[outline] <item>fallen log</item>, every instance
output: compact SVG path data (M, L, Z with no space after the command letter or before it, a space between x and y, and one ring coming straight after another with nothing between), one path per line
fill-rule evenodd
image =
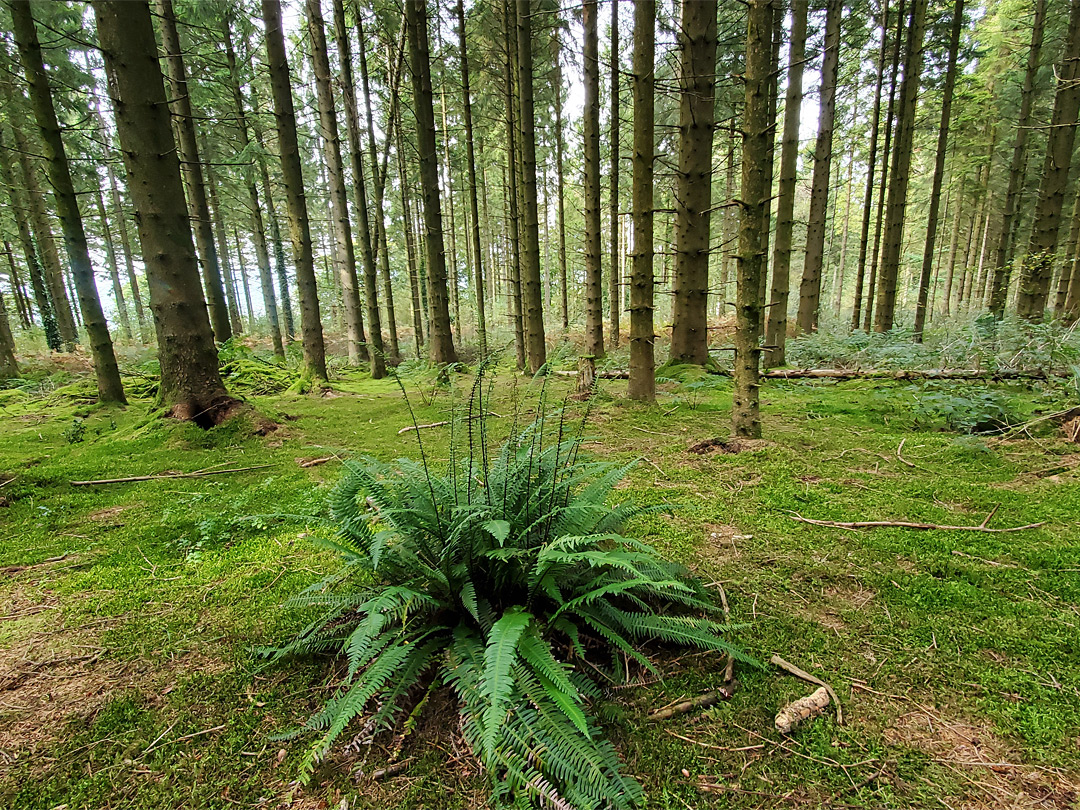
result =
M888 527L905 528L919 530L933 530L966 531L992 533L1006 533L1015 532L1038 528L1045 525L1045 521L1021 526L1001 528L990 528L985 523L975 526L963 526L903 521L831 521L806 518L795 512L790 512L789 518L797 521L819 526L846 529Z
M832 379L836 380L877 379L902 381L907 380L980 380L987 381L1030 380L1034 381L1072 377L1071 373L1061 372L1029 371L1007 369L994 371L971 369L911 370L806 368L802 369L773 369L761 372L762 379ZM596 371L595 376L599 379L629 379L629 372L621 370ZM555 376L575 377L579 374L575 371L557 370L552 372ZM709 370L708 373L720 376L731 376L731 370Z
M247 467L219 470L201 471L189 473L169 473L154 475L131 476L122 478L75 481L68 482L73 486L85 486L158 480L185 478L196 478L249 471L275 466L272 463Z

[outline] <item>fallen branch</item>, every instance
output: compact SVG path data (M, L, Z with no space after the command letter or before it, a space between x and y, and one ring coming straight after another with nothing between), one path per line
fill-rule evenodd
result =
M408 432L417 430L435 428L449 425L454 420L445 420L433 423L411 425L404 427L398 431L398 435L402 435ZM469 417L465 417L463 421L469 421L481 418L481 415L477 414ZM502 418L499 414L488 411L486 415Z
M170 473L154 475L135 476L122 478L75 481L68 482L73 486L85 486L158 480L163 480L181 478L197 478L225 474L242 472L266 468L274 466L272 463L254 466L221 470L204 471L189 473Z
M774 725L777 731L783 734L789 734L799 725L805 721L822 713L831 701L830 691L824 687L820 687L810 695L796 700L786 705L779 711L774 720Z
M783 669L793 676L825 689L828 695L836 707L837 723L844 726L842 706L839 699L833 688L820 679L785 660L778 655L773 654L769 662Z
M1063 377L1072 377L1071 373L1057 372L1010 370L988 371L970 369L948 370L903 370L899 371L872 369L773 369L761 372L760 377L766 379L830 379L841 380L864 379L913 380L985 380L990 381L1013 380L1041 380ZM629 379L629 372L620 370L597 371L595 377L603 379ZM557 376L574 377L579 372L558 370L551 372ZM709 373L721 376L731 376L732 372L726 369L711 369Z
M391 764L384 768L375 770L370 777L375 781L380 781L391 777L401 773L409 766L413 758L409 757L396 763Z
M921 530L940 530L967 531L991 533L1006 533L1015 532L1038 528L1045 525L1045 521L1013 527L999 528L989 528L985 522L977 526L962 526L902 521L833 521L812 519L804 517L796 512L790 512L789 517L794 520L813 525L835 528L850 529L885 527L907 528Z
M704 694L696 698L678 703L668 707L651 712L647 718L656 721L669 719L677 715L685 714L697 709L709 707L721 701L730 699L735 693L737 686L737 682L733 681L718 689Z

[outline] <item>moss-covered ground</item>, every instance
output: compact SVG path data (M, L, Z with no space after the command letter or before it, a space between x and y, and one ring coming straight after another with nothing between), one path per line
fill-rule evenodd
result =
M657 408L627 402L624 382L604 381L591 417L589 452L613 460L643 459L619 490L624 497L678 507L637 523L640 534L727 594L742 646L763 662L775 653L832 684L842 698L845 726L829 712L784 738L772 729L777 709L814 688L773 668L737 671L741 687L729 702L660 722L649 721L648 711L720 686L723 664L716 656L673 652L657 660L666 678L615 692L610 732L653 808L760 807L1074 807L1080 797L1080 452L1048 426L1007 438L958 433L992 405L1023 419L1067 405L1053 389L866 383L768 383L762 391L765 445L733 454L687 452L691 443L728 434L729 384L692 378L667 385ZM432 705L432 716L404 744L405 769L379 782L366 775L385 764L388 739L339 748L310 787L293 782L306 740L274 741L271 736L318 708L334 675L333 662L306 659L267 670L251 648L285 638L300 622L282 603L335 565L304 540L311 527L294 516L323 514L326 494L349 455L416 456L417 438L397 385L357 374L336 380L333 395L287 394L251 398L281 428L256 437L242 418L210 431L154 418L149 398L123 409L93 407L67 396L4 391L0 404L0 806L7 808L466 808L484 805L483 783L457 737L455 707ZM1042 523L1041 528L1005 533L887 528L848 530L797 523L791 514L826 520L907 520L977 526L993 510L990 528ZM452 398L423 375L410 382L418 422L445 420ZM535 383L501 372L491 428L505 431L515 400L535 397ZM256 470L205 477L74 487L71 481L259 466ZM447 430L433 427L420 434L436 462L449 454ZM548 394L557 401L572 383L555 378Z

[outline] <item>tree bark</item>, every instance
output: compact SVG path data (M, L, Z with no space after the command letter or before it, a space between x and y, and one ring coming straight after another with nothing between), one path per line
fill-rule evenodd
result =
M386 376L386 355L383 343L381 320L378 303L378 277L367 200L367 192L360 136L360 127L352 65L351 49L342 0L333 0L334 25L338 54L341 67L341 83L353 173L352 178L354 200L359 219L360 244L364 276L364 290L370 336L371 375L373 379L380 379ZM360 36L359 43L364 43L362 22L358 17L356 23ZM318 6L319 0L309 0L313 7ZM381 216L381 209L377 209L377 216Z
M786 341L795 199L800 127L808 9L808 0L793 0L784 124L781 155L771 296L765 340L765 366L770 367L786 364Z
M439 365L457 362L450 319L445 250L443 246L443 230L438 173L432 86L430 72L426 0L405 0L419 153L420 181L424 217L426 262L431 320L428 347L431 362Z
M228 248L227 233L224 223L224 217L218 198L216 176L213 166L213 156L204 131L201 135L201 153L206 161L206 173L205 178L209 209L211 214L216 245L216 250L220 265L232 331L234 335L242 334L244 329L239 306L239 297Z
M119 272L115 249L106 214L102 192L99 185L94 191L94 199L101 228L106 254L106 259L118 314L121 323L121 327L127 340L131 340L133 336L130 319L125 298L120 280ZM93 180L98 181L95 173Z
M31 290L42 322L48 348L53 351L60 351L63 345L46 280L26 215L27 207L24 195L24 189L15 182L3 136L3 127L0 125L0 184L11 191L10 201L18 235L30 278Z
M524 252L522 290L527 356L530 372L536 374L546 362L546 349L542 302L536 164L536 145L534 109L533 68L531 21L533 10L531 0L514 0L516 8L516 31L518 50L518 83L520 95L520 109L519 124L521 136L520 162L524 180L523 191L524 207Z
M993 262L994 272L991 291L990 310L998 320L1003 319L1010 279L1017 226L1019 220L1017 216L1027 162L1027 140L1031 125L1035 88L1044 36L1046 13L1046 0L1035 0L1035 11L1018 116L1004 209L1001 233Z
M20 373L14 352L15 348L14 340L11 330L7 311L3 295L0 293L0 379L6 379L18 377Z
M112 342L99 299L82 221L49 85L35 26L31 4L26 0L9 3L16 43L30 92L31 106L41 134L49 180L54 193L56 209L76 286L84 328L87 332L94 364L99 400L103 402L126 402Z
M928 220L914 324L914 342L922 342L923 332L927 317L927 306L931 274L934 262L941 191L944 178L952 102L956 79L956 64L964 17L964 0L955 0L945 80L932 186L929 203Z
M478 337L481 357L487 356L487 333L484 288L483 253L480 238L480 233L475 151L465 17L463 0L457 0L456 7L458 30L459 57L462 85L463 114L465 129L469 207L471 218L474 280L474 293L476 297ZM556 88L556 94L561 93L561 88Z
M252 225L251 229L262 293L264 310L267 320L274 354L281 359L285 358L273 277L258 189L254 170L246 176L245 184L247 189ZM247 119L235 52L232 40L230 23L226 21L223 28L223 37L225 45L229 87L233 100L242 151L250 153L251 143L248 130ZM265 163L261 155L254 159L261 171L265 171ZM237 237L238 249L240 254L239 241ZM268 178L264 187L269 185Z
M620 317L621 303L619 265L619 186L620 132L619 109L620 105L618 8L619 0L611 0L610 55L610 124L609 139L610 163L609 186L609 263L608 282L609 304L609 347L618 348L620 341Z
M565 217L564 165L563 159L564 145L562 110L563 83L560 56L561 50L558 29L553 32L554 48L555 76L553 92L554 96L554 126L557 196L557 223L559 243L559 257L560 309L562 328L564 335L569 331L568 275Z
M506 229L509 239L507 280L509 289L509 315L514 333L515 359L517 368L524 369L527 363L526 332L524 321L521 271L522 261L523 200L520 187L523 181L519 156L521 135L517 123L520 112L517 104L515 88L517 36L516 37L514 0L501 3L506 43L506 58L504 76L504 94L507 154L507 193L505 209L507 213Z
M296 128L296 124L282 24L280 0L261 0L262 14L266 32L266 41L271 88L273 94L283 178L286 192L301 314L302 345L306 372L324 382L327 378L324 346L310 231ZM282 298L283 308L288 303Z
M1080 240L1080 183L1078 187L1074 203L1071 221L1070 233L1057 285L1053 312L1055 320L1064 317L1074 266L1074 260Z
M801 331L809 333L818 330L827 208L829 199L829 187L832 157L836 88L839 64L841 0L826 0L826 21L818 131L814 155L814 164L807 234L805 263L800 288L800 299L797 317L797 325Z
M171 107L179 138L180 157L188 194L188 203L198 252L203 268L206 297L215 338L220 343L233 336L212 227L197 139L192 106L189 93L182 48L178 33L172 0L154 0L156 15L159 21L164 55L170 87Z
M761 438L759 406L759 364L758 327L761 318L760 275L763 271L767 240L763 239L764 209L767 205L770 191L766 186L765 169L768 141L772 136L772 123L769 119L769 71L773 17L770 0L750 0L749 5L745 71L745 97L742 122L743 136L741 207L737 272L736 320L732 422L734 436Z
M160 402L172 415L208 427L225 419L237 404L226 391L219 374L216 348L201 287L189 216L185 207L180 165L173 136L148 2L94 1L99 41L104 55L118 134L149 282L150 304L156 330L161 371Z
M399 177L399 185L403 215L403 227L406 250L415 346L417 357L421 357L421 349L424 345L424 316L422 306L417 255L411 214L412 205L409 193L410 184L407 172L404 151L404 141L401 123L396 128L397 147L396 151Z
M908 34L903 78L901 86L896 141L893 150L891 175L886 213L886 224L874 323L876 332L888 332L893 326L907 202L909 175L913 152L916 108L923 61L923 46L927 0L914 0Z
M7 256L9 271L9 282L14 298L21 328L26 330L35 325L32 310L18 274L15 260L14 249L6 239L3 243L4 251Z
M604 357L602 301L602 259L601 236L600 178L599 87L599 62L597 0L584 0L582 11L584 31L583 55L584 93L583 146L584 170L584 206L585 316L585 353L594 358Z
M1072 0L1067 40L1058 72L1058 83L1048 136L1046 158L1027 252L1023 264L1016 314L1027 320L1036 321L1043 318L1049 294L1054 255L1057 248L1065 195L1072 158L1078 114L1080 110L1080 0Z
M683 3L680 36L680 87L679 152L675 199L676 236L675 243L676 257L673 290L673 323L670 353L670 362L703 365L708 362L707 311L713 132L717 41L717 0L697 0ZM771 38L765 45L764 57L768 60Z
M633 97L633 182L632 191L634 243L630 284L630 351L628 396L632 399L651 403L655 401L654 310L654 218L653 167L655 155L654 110L655 36L656 0L637 0L634 6Z
M870 138L868 150L866 188L864 195L859 254L856 272L853 311L850 329L857 330L860 325L869 239L869 232L874 192L874 182L877 160L877 149L879 136L882 93L888 49L888 28L889 0L883 0L881 11L881 46L878 60Z
M118 231L120 239L120 245L124 260L126 273L139 327L141 342L146 343L149 338L145 311L142 296L134 266L134 257L124 209L121 202L117 181L111 163L107 163L107 169L110 187L110 201Z

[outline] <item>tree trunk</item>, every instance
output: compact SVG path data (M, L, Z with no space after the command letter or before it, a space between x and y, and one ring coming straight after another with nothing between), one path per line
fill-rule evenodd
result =
M261 0L262 14L265 27L269 74L273 96L283 177L288 207L301 314L302 343L306 372L324 382L327 378L324 346L310 231L297 136L296 124L281 16L280 0ZM288 306L283 295L282 306Z
M327 174L332 230L335 247L336 274L341 287L350 365L356 365L368 358L355 256L348 206L348 197L335 104L331 84L330 69L320 0L306 0L307 29L311 43L311 59L315 80L321 137Z
M102 191L99 185L94 191L94 199L101 228L106 252L106 259L118 314L121 323L121 327L127 340L131 340L133 336L130 319L125 298L120 280L119 272L115 249L106 214ZM93 181L99 181L95 173Z
M768 301L768 285L769 245L772 221L772 191L774 183L776 155L776 135L775 131L778 111L780 64L780 54L784 37L784 24L785 10L783 0L775 0L770 5L772 39L768 69L768 119L770 123L769 137L764 168L764 180L767 196L763 213L762 248L764 252L760 277L760 285L759 297L762 308L760 312L761 321L757 327L759 339L764 335L767 315L765 306Z
M560 57L561 50L558 29L553 32L554 47L555 77L553 92L554 96L555 130L557 201L557 224L559 236L560 309L563 335L569 331L568 281L568 266L566 240L565 213L564 168L563 161L564 143L562 113L562 101L563 87Z
M1080 245L1080 183L1078 183L1077 193L1074 201L1069 238L1057 283L1053 312L1055 320L1064 316L1074 263L1073 258L1076 254L1078 245Z
M792 9L793 18L790 39L788 76L785 104L785 115L781 155L771 296L765 340L766 345L765 366L770 367L786 364L786 340L795 197L799 148L799 132L803 94L802 87L805 57L808 5L808 0L793 0Z
M0 293L0 379L6 379L18 377L20 373L14 354L15 346L4 299Z
M351 49L342 0L333 0L335 34L341 70L341 82L351 158L354 200L359 219L360 245L364 271L364 291L370 335L371 376L374 380L386 377L386 360L378 301L378 277L367 200L367 193L360 137L360 127L352 65ZM357 17L359 41L364 43L362 21ZM314 9L320 0L308 0ZM377 217L382 215L381 209L377 209Z
M7 148L4 142L2 125L0 125L0 184L10 190L10 199L12 212L30 279L31 290L42 322L48 348L53 351L59 351L63 344L46 281L26 216L27 208L23 194L23 188L15 183L12 168L7 158Z
M457 362L450 320L445 251L443 245L443 232L435 132L432 86L430 72L426 0L405 0L419 153L420 182L424 214L426 261L431 319L428 347L431 363L444 364Z
M120 238L120 245L125 264L126 274L136 313L136 317L139 327L141 342L146 343L149 337L145 311L137 277L135 272L133 251L127 225L125 212L121 202L118 186L112 164L108 162L107 169L110 186L110 202L112 207Z
M941 191L944 178L952 102L956 78L956 64L964 17L964 0L955 0L941 113L933 179L929 203L928 220L914 324L914 342L921 342L926 321L930 279L935 257L935 247Z
M63 277L63 270L37 168L30 157L39 150L31 144L16 117L9 119L13 134L22 177L33 235L41 261L43 278L63 349L71 352L80 339ZM8 87L10 83L0 82L0 86ZM10 97L4 100L10 102Z
M257 184L253 172L245 176L252 221L252 238L255 250L265 313L272 343L274 354L284 360L285 356L272 272ZM246 114L234 48L232 41L230 25L226 22L223 29L228 73L228 81L233 100L242 152L250 152L251 144L248 131ZM255 159L261 171L265 172L265 163L260 154ZM239 240L237 236L237 248L240 253ZM269 186L268 177L263 188Z
M876 288L880 259L890 162L895 114L895 107L900 60L904 40L905 0L900 0L897 11L896 30L894 38L891 62L889 93L885 122L885 134L881 162L881 178L878 191L874 238L863 320L863 330L869 332L873 322L873 316L876 299Z
M219 342L224 342L232 336L229 314L213 232L196 135L194 116L187 81L182 48L178 33L172 0L155 0L155 12L160 24L162 43L170 86L171 106L179 138L180 157L188 194L188 203L199 257L203 268L206 297L215 338Z
M602 301L602 259L601 236L600 179L599 85L599 55L597 22L598 0L584 0L582 11L584 31L583 56L584 96L583 143L584 173L584 208L585 316L585 353L594 358L604 357Z
M650 403L655 401L654 313L653 168L655 153L654 118L655 28L656 0L637 0L634 6L633 97L633 182L632 191L634 243L630 284L630 351L628 397Z
M415 345L417 357L421 357L421 349L424 344L424 316L422 306L417 255L411 214L412 205L409 193L410 183L406 168L402 127L400 120L396 129L397 147L396 151L399 177L399 185L403 215L403 227L406 249Z
M1058 84L1048 136L1046 159L1027 254L1024 259L1016 314L1030 322L1043 319L1048 299L1054 255L1057 247L1065 194L1071 165L1080 100L1080 0L1073 0L1065 49L1058 71Z
M478 337L481 357L487 356L487 332L484 289L483 255L480 234L475 151L471 99L467 43L464 6L463 0L457 0L456 11L459 30L459 56L462 85L463 112L467 155L467 170L469 201L469 209L471 217L474 282L474 292L476 297ZM560 93L562 88L557 88L555 93Z
M877 310L874 321L874 329L878 332L888 332L893 326L907 202L909 174L913 152L916 107L923 61L923 45L927 0L914 0L912 8L901 88L896 140L893 150L891 175L886 213L886 225L877 296Z
M34 325L34 318L17 270L13 248L6 239L3 243L4 251L7 256L9 269L9 281L15 301L21 328L25 330L30 329Z
M1027 140L1031 125L1035 88L1043 42L1046 13L1046 0L1035 0L1035 11L1018 116L1002 223L1002 228L993 262L994 273L992 282L990 310L999 321L1004 315L1010 279L1017 226L1019 221L1018 212L1027 161Z
M362 84L364 97L368 140L369 159L372 166L376 235L376 243L374 247L379 253L380 266L387 317L387 326L390 336L390 356L396 363L400 358L400 351L389 258L389 250L385 225L385 190L390 146L393 140L392 133L397 118L394 113L398 104L398 89L401 76L405 44L401 41L397 50L397 62L390 81L391 97L389 113L386 117L387 132L385 137L383 158L381 168L377 159L374 131L374 124L366 52L366 41L361 33L358 37ZM358 18L358 33L362 30Z
M955 210L953 214L952 230L950 239L949 256L945 286L941 301L942 305L940 309L941 314L946 317L950 314L951 300L958 249L961 220L961 215L963 207L964 189L966 182L966 177L962 180L958 195L954 205Z
M8 3L12 16L14 33L30 94L31 106L41 134L49 180L54 193L56 209L76 286L84 328L87 332L94 364L99 401L122 403L126 401L109 331L99 300L85 234L66 154L37 35L30 3L25 0Z
M889 0L882 1L880 29L881 33L881 45L878 62L867 164L866 190L864 195L859 254L856 272L853 311L850 328L855 331L860 325L865 278L874 187L874 182L877 160L877 149L879 134L883 83L888 50L888 24Z
M520 163L524 179L523 191L524 205L524 250L522 294L527 356L530 372L535 374L546 364L546 351L542 301L537 190L533 76L532 35L531 20L533 10L531 0L514 0L516 8L518 83L520 95Z
M241 242L239 236L238 229L234 227L233 232L234 240L236 247L238 264L243 288L248 318L249 328L252 333L256 332L255 325L255 319L246 263Z
M737 272L736 321L732 421L734 436L761 438L759 406L759 359L758 332L761 316L760 275L763 271L767 242L763 233L765 208L771 191L766 185L765 171L768 142L772 135L772 123L769 119L769 72L773 17L771 0L749 0L745 71L745 98L742 123L743 135L741 210Z
M846 270L846 264L850 226L850 218L852 198L855 151L856 144L853 139L848 156L848 168L845 186L845 205L841 238L841 245L836 272L834 276L834 314L838 319L842 310L842 300Z
M233 409L237 402L229 397L220 378L216 348L202 292L188 214L185 208L181 172L172 130L148 2L97 1L93 4L116 117L116 124L149 282L150 304L156 331L161 372L160 403L176 418L189 419L204 427L220 423Z
M270 243L273 249L276 279L278 285L279 307L282 320L283 338L286 343L290 343L295 339L296 331L291 299L284 247L266 160L264 156L266 152L261 132L259 100L254 83L252 89L252 106L254 114L252 121L252 130L258 149L257 161L266 209L266 218L270 236ZM303 300L301 295L301 307L303 307Z
M520 135L517 124L519 113L516 100L515 88L517 36L514 21L514 0L501 3L506 44L506 58L504 76L504 94L507 154L506 196L507 232L509 239L507 280L510 293L509 302L509 314L514 334L515 358L517 369L524 369L527 361L521 278L522 247L522 196L520 188L522 176L518 154L520 147Z
M213 157L204 131L201 135L201 153L206 161L206 186L209 209L211 213L216 244L216 250L221 269L232 331L234 335L242 334L244 330L240 312L238 292L228 249L227 234L224 223L223 214L218 198L216 176L213 166Z
M620 129L619 114L620 94L619 65L620 56L619 49L618 13L619 0L611 0L610 55L610 141L609 212L610 241L608 282L609 302L609 347L618 348L620 341L620 314L621 304L619 266L619 133Z
M707 311L713 132L717 38L717 0L696 0L683 3L681 28L679 36L680 68L679 166L675 194L676 228L673 318L670 358L672 363L707 364L708 358ZM765 42L764 59L768 59L771 39Z
M805 265L800 286L800 298L797 320L798 328L805 333L816 331L818 327L824 253L825 231L832 157L836 88L839 64L841 0L826 0L826 21L818 131L814 155L814 165L807 233Z

